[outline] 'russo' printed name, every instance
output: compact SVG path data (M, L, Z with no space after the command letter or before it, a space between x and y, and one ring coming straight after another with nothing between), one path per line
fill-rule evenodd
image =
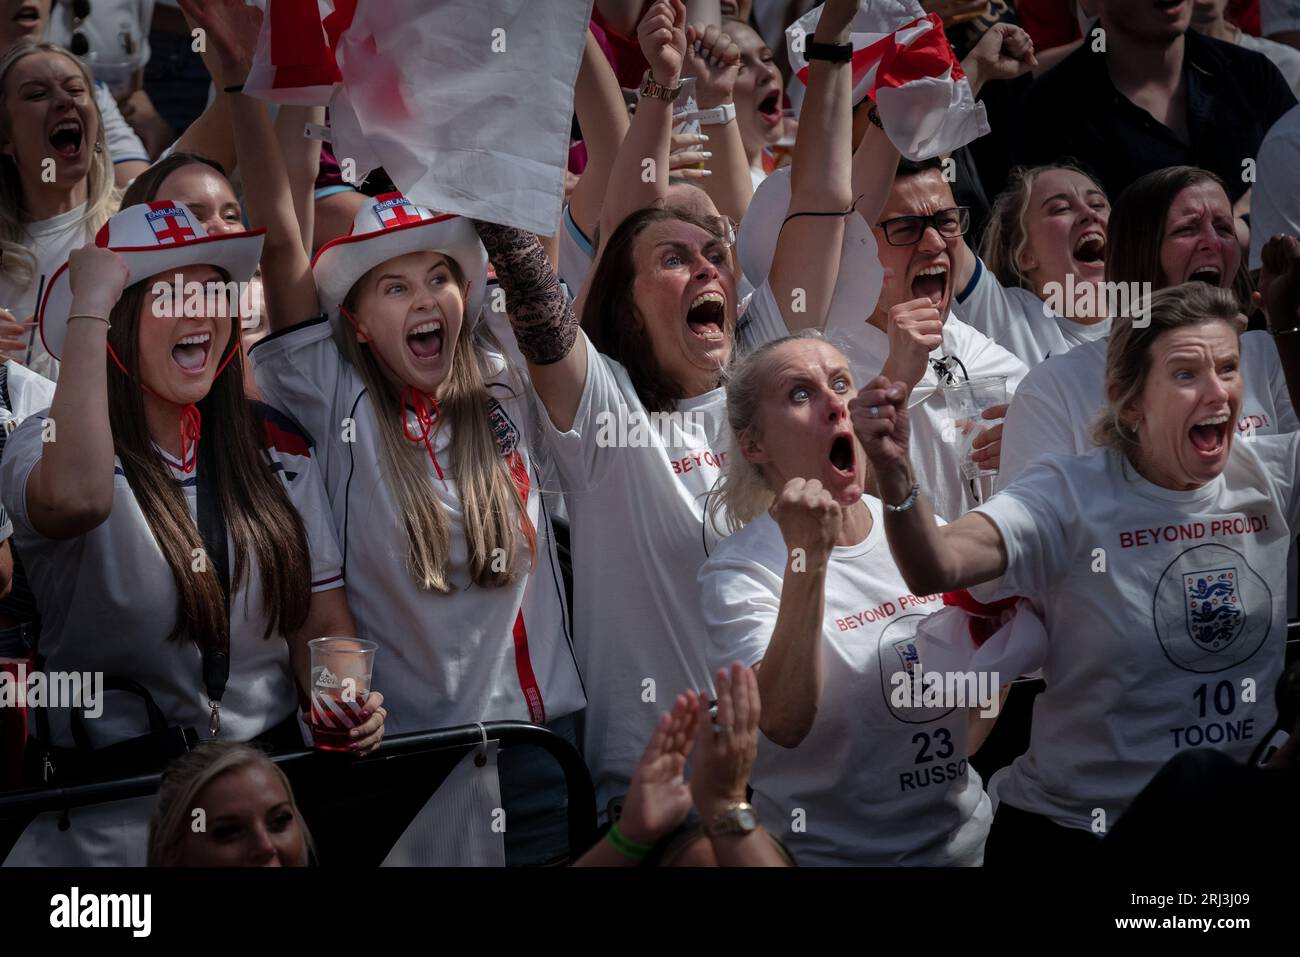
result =
M1162 543L1172 543L1228 535L1256 534L1270 530L1267 515L1249 515L1215 519L1208 523L1197 521L1153 528L1142 528L1118 533L1122 549Z

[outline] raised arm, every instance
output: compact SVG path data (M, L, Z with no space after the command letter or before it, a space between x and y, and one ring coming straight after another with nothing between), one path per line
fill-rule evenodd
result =
M587 33L583 57L575 87L575 109L587 154L587 162L570 199L569 211L573 221L589 240L594 235L616 157L629 129L629 117L619 82L590 29Z
M767 282L790 331L824 326L838 274L844 230L844 216L853 205L851 170L852 150L852 65L815 59L810 62L808 86L792 160L790 205L780 232ZM857 0L827 0L812 40L819 43L844 44L849 41L850 25L858 7Z
M819 483L796 478L788 482L772 509L789 553L782 584L779 610L773 633L757 673L757 684L763 703L760 729L769 740L785 748L797 747L811 730L818 711L823 684L822 641L827 567L843 521L842 509Z
M277 113L274 126L288 176L302 246L306 251L312 249L315 211L314 186L319 172L321 149L321 140L304 135L307 124L322 126L325 121L325 108L283 105Z
M518 346L528 365L529 376L556 429L567 432L572 426L585 385L587 372L587 351L578 337L579 325L572 303L567 301L554 270L536 236L524 230L475 220L474 225L487 251L501 287L505 291L507 312Z
M268 229L261 256L269 328L274 332L318 315L321 309L295 209L292 187L266 104L240 93L230 96L230 115L237 151L253 175L245 175L243 182L250 224ZM220 85L227 86L242 85L247 75L256 42L257 16L250 16L241 0L207 0L201 5L191 0L182 0L183 10L204 30L217 52Z
M887 507L884 526L892 555L904 579L914 594L927 595L963 589L1001 576L1007 568L1007 555L1001 536L993 522L978 512L969 512L950 524L937 526L929 498L917 489L909 458L908 388L904 383L877 376L849 403L854 428L876 473L880 498ZM905 506L909 500L913 504L901 511L888 511L889 506Z
M81 536L108 519L113 503L114 448L107 403L107 340L109 315L121 295L129 273L123 260L112 251L89 245L70 253L69 268L73 296L62 358L61 373L48 416L54 427L54 440L43 444L41 457L29 475L26 490L27 513L34 529L46 538L67 539Z
M707 151L713 155L704 164L710 175L701 179L698 184L712 199L719 212L738 223L748 208L753 192L750 169L738 123L734 118L724 124L715 119L701 119L701 132L710 137ZM705 111L733 105L733 91L740 64L740 48L717 26L694 23L688 28L684 73L696 78L696 101L700 109Z
M627 216L639 209L662 204L667 194L672 117L672 103L656 97L642 97L615 160L600 212L599 229L602 246ZM666 88L676 88L680 83L685 47L685 10L681 0L658 0L647 12L637 29L642 50L649 62L651 78Z

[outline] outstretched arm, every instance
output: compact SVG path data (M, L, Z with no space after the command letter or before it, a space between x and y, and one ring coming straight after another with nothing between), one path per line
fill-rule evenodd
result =
M928 498L919 492L910 508L896 512L886 511L884 526L892 554L902 576L915 595L927 595L963 589L1001 576L1007 568L1007 554L1002 538L993 522L979 512L969 512L950 524L938 527ZM878 375L849 403L855 432L865 449L877 476L881 500L888 506L899 506L908 501L915 483L908 455L910 429L906 402L909 390L906 385Z
M474 225L486 249L506 298L507 313L520 350L527 362L530 378L556 429L567 432L572 426L585 385L587 372L587 351L578 339L579 325L572 304L567 301L554 270L536 236L524 230L475 220Z
M291 184L266 104L240 93L230 95L230 115L238 154L244 158L246 169L255 175L245 175L243 179L250 224L267 228L262 257L268 325L274 332L318 315L320 307L295 208ZM250 66L260 23L260 12L243 4L241 0L206 0L201 5L191 0L180 0L189 18L204 29L216 50L220 75L217 81L224 86L243 84Z
M824 327L839 271L845 216L852 208L852 73L850 63L834 63L818 59L810 63L808 89L792 159L790 205L778 239L768 282L789 331ZM857 0L827 0L813 38L818 43L847 44L851 23L858 6Z
M662 204L667 193L673 103L656 97L643 97L638 104L628 132L616 157L600 212L600 238L603 245L626 217L636 210ZM649 62L651 77L665 88L676 88L680 83L685 47L685 10L681 0L659 0L647 12L637 29L641 47Z
M589 29L575 89L575 109L587 153L587 163L570 198L570 214L574 222L589 240L594 235L616 157L629 129L627 108L617 79L594 36Z

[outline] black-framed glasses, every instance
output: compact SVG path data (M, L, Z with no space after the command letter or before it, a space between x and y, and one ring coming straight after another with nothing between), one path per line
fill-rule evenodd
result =
M893 246L910 246L919 242L927 228L932 226L944 238L955 238L965 235L970 226L970 207L959 206L941 210L929 216L908 216L898 217L878 223L878 227L884 231L887 242Z
M91 11L90 0L73 0L70 6L74 19L74 30L69 41L69 50L78 57L85 56L89 51L90 46L85 34L76 28L89 18Z

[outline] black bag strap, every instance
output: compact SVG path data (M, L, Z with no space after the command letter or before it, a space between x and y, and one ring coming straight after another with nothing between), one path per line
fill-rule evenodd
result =
M200 441L198 449L197 512L198 525L207 558L216 571L225 600L226 614L226 647L218 649L202 649L202 682L209 699L211 710L209 732L214 738L220 730L220 704L229 676L230 575L227 533L218 490L213 450L215 441L210 437L207 442Z

